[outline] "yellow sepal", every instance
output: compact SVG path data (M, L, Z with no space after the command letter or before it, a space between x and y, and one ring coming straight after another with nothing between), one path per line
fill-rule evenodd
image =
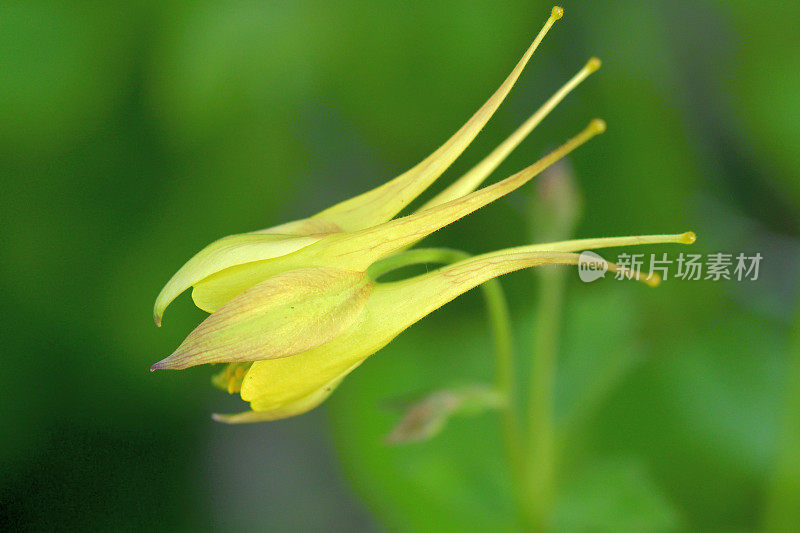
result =
M373 285L363 273L321 268L308 268L281 273L257 284L230 301L203 321L183 342L172 355L153 365L152 369L181 369L201 364L225 362L241 362L292 356L309 350L328 342L350 327L358 317L369 298Z
M291 253L318 241L323 235L302 236L266 233L249 233L228 236L213 242L195 255L177 271L162 289L155 302L153 313L155 323L160 326L164 311L171 302L185 290L213 274L230 267L251 262L277 257Z

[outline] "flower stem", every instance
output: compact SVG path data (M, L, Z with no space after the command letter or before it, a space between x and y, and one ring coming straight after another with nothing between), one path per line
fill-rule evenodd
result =
M508 307L504 292L498 280L492 279L481 285L483 295L490 321L494 342L496 361L495 387L505 400L505 408L501 410L502 431L512 484L519 514L523 518L526 505L525 454L519 422L515 389L515 371L514 352ZM427 248L407 251L378 261L368 269L368 275L374 280L387 272L409 265L424 263L450 264L470 258L470 254L457 250L441 248Z
M491 280L481 286L490 317L494 337L496 360L496 387L506 398L506 408L501 411L501 421L510 475L518 510L521 518L524 517L526 487L525 482L525 456L517 409L514 349L508 308L505 296L499 281Z
M527 517L532 530L537 531L549 531L552 526L551 522L554 499L557 456L555 447L556 437L553 409L553 405L559 326L565 283L564 271L560 269L537 269L535 272L541 280L540 295L537 305L536 321L534 327L532 362L529 391L527 492L528 496Z

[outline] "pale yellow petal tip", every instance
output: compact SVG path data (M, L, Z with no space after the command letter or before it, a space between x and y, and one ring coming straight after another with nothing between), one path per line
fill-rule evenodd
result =
M167 308L175 297L170 298L166 286L156 298L153 307L153 319L156 326L161 327L163 316Z
M591 132L597 134L601 134L606 131L607 127L606 122L603 120L598 118L591 121L588 128Z
M681 238L681 242L684 244L692 244L696 241L697 237L695 233L690 231L683 234L682 234Z
M584 67L591 73L597 71L601 67L602 63L600 59L596 57L591 57L588 61Z
M551 13L551 17L553 20L557 20L563 17L564 11L560 6L554 6L552 9Z

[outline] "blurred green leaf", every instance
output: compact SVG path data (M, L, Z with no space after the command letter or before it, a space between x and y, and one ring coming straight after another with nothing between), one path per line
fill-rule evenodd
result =
M584 470L569 479L556 506L556 530L565 532L608 531L623 533L662 532L679 530L680 521L679 516L649 476L646 468L637 460L616 458L596 460Z

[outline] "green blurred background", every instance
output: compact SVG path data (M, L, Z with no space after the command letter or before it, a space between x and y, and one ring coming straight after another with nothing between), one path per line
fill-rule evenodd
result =
M509 483L493 414L455 420L433 441L397 448L382 443L399 416L384 405L393 398L492 376L491 341L478 294L468 294L409 330L352 374L325 406L299 418L234 428L212 422L208 413L241 410L241 401L209 387L209 368L150 374L147 367L170 352L203 316L185 294L172 305L160 330L152 325L151 306L162 285L185 260L214 238L300 218L382 182L422 159L457 129L505 77L547 17L551 4L535 1L431 1L419 2L62 2L10 1L0 4L0 273L7 320L2 330L0 515L19 528L221 530L513 530ZM608 121L609 131L569 158L586 200L578 237L696 231L700 237L692 252L762 253L758 282L667 282L657 289L609 280L586 285L569 272L558 374L557 413L581 412L563 450L555 524L563 531L746 531L760 529L778 491L775 475L800 475L788 414L800 384L789 373L800 342L790 338L797 306L800 253L800 31L800 4L791 1L563 2L566 14L543 43L510 96L477 140L434 189L438 190L476 162L595 54L605 65L561 105L499 169L497 178L524 167L598 116ZM477 253L529 242L528 213L533 187L529 186L432 236L428 242ZM523 367L527 356L537 281L525 271L505 277Z

